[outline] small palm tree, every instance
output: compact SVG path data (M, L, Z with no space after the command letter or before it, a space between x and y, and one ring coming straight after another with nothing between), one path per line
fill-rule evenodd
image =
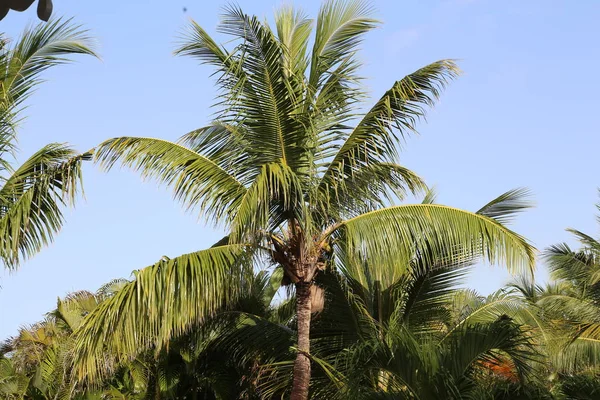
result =
M79 155L67 145L59 143L48 144L35 153L17 168L12 168L9 157L15 154L18 123L22 120L23 105L41 81L40 74L51 67L69 62L67 56L77 54L96 55L90 47L90 39L84 30L68 21L57 20L48 24L40 25L26 31L13 43L0 35L0 258L8 269L15 269L23 259L33 255L50 242L63 224L62 207L68 202L73 202L81 184L81 162L90 155Z
M533 267L534 251L525 239L488 217L436 204L395 205L397 201L426 187L420 178L399 164L398 148L439 95L447 82L457 76L459 70L451 59L432 63L399 80L363 114L365 93L361 89L357 51L365 33L377 26L367 2L330 0L321 7L312 39L313 22L301 11L285 6L276 13L274 28L234 6L226 9L218 30L232 37L233 48L221 47L195 22L177 54L189 55L216 68L217 85L220 90L217 118L209 125L185 135L178 143L143 137L118 137L102 143L95 151L95 160L108 170L119 162L174 188L176 198L188 208L225 227L230 233L209 249L161 261L136 273L135 281L93 312L79 331L78 356L80 372L91 380L103 365L98 360L106 350L122 361L146 347L167 343L241 296L240 285L257 263L280 266L284 272L284 283L294 285L296 302L297 340L291 399L307 399L311 372L310 349L311 300L315 294L314 281L322 271L333 268L343 273L366 267L372 280L401 274L396 268L426 246L451 258L484 256L491 262L502 260L510 270Z

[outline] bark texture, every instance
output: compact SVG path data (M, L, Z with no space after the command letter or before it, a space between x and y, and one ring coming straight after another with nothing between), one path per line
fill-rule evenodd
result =
M293 384L291 396L291 400L308 400L309 388L311 372L311 364L309 356L310 352L310 333L311 311L311 289L312 283L300 281L296 283L296 300L298 328L298 352L295 360L293 374Z

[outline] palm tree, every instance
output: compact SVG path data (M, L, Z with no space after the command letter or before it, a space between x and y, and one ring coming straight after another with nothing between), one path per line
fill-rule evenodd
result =
M475 306L467 312L457 301L464 291L456 289L475 260L463 259L458 262L439 254L430 256L431 264L427 264L420 253L416 253L400 276L378 280L369 280L367 268L358 273L339 274L330 269L316 277L316 283L325 293L325 308L313 316L311 327L311 359L316 366L311 383L314 398L379 398L385 393L392 398L467 398L483 391L482 381L490 382L485 389L489 393L500 379L512 384L514 394L518 383L526 380L529 385L535 354L530 336L501 312L482 321L470 315L480 312ZM293 320L276 322L271 318L245 312L236 323L219 332L214 340L206 345L209 349L217 348L226 355L219 358L230 360L246 359L259 363L254 375L248 365L246 375L255 381L259 398L288 398L290 378L287 373L293 362L293 354L289 353L296 327ZM476 212L505 222L529 204L523 200L524 190L512 190L498 197ZM388 271L391 277L398 269Z
M41 80L40 75L51 67L69 62L67 56L77 54L96 55L89 47L90 40L85 31L68 21L57 20L45 25L40 25L27 30L13 43L0 35L0 250L0 258L7 269L16 269L23 259L33 255L50 242L63 224L62 208L67 202L72 203L81 185L81 164L89 155L79 155L67 145L54 142L43 147L17 168L12 167L9 159L16 151L17 126L22 119L24 104Z
M416 174L399 165L398 146L414 129L446 84L460 72L451 59L432 63L399 80L366 112L360 113L366 93L361 89L357 51L365 33L377 26L367 2L329 0L321 7L312 39L313 23L302 11L283 6L275 15L275 29L233 6L226 9L218 31L232 37L232 48L221 47L195 22L176 54L189 55L216 68L216 80L219 90L218 113L213 123L183 136L178 143L143 137L119 137L106 141L95 149L95 160L107 170L119 162L174 188L175 196L187 209L199 212L207 220L224 226L230 233L211 248L159 262L136 273L135 281L92 313L78 332L78 363L80 373L92 379L103 369L97 360L106 350L122 361L146 347L165 344L241 296L240 284L258 262L282 266L285 284L293 285L296 299L297 341L291 399L307 399L311 372L310 347L311 300L316 294L314 280L325 270L335 268L342 273L365 266L372 278L393 277L401 264L426 245L439 254L443 248L450 258L485 256L491 262L503 261L511 271L532 267L535 252L525 239L488 217L436 204L395 205L409 193L418 192L426 186Z

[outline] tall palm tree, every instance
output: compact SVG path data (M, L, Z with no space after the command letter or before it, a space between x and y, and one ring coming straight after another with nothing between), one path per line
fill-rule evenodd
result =
M233 6L225 9L219 31L231 37L231 49L218 45L203 28L193 23L177 54L188 55L214 67L219 94L217 117L207 126L191 132L175 143L160 139L127 136L107 140L95 150L95 160L108 170L119 162L174 188L175 197L188 209L199 212L207 220L224 226L230 233L209 249L165 260L137 272L135 281L93 312L79 331L78 358L81 373L92 379L103 366L96 360L106 349L123 361L144 347L163 344L224 307L240 295L240 283L257 262L282 266L285 284L293 285L296 298L297 341L291 399L307 399L311 372L310 349L311 299L317 294L313 282L321 271L339 267L340 272L366 267L373 280L398 275L405 261L426 245L440 254L443 248L450 258L485 256L490 262L503 261L512 271L532 267L535 252L525 239L488 217L436 204L396 205L408 193L416 193L426 186L419 177L399 164L399 144L410 135L445 86L460 71L451 59L432 63L399 80L365 112L357 52L365 33L377 26L368 4L359 0L329 0L320 8L313 37L313 23L302 11L286 6L275 14L275 28Z
M81 162L90 155L79 155L66 144L52 143L43 147L18 167L12 168L10 160L17 149L16 143L18 123L22 121L25 102L41 81L41 74L51 67L69 62L68 56L76 54L96 55L90 47L91 41L85 30L69 21L57 20L48 24L36 26L27 30L13 43L0 34L0 259L8 269L16 269L22 260L34 254L51 241L63 223L62 207L68 202L73 202L81 184Z

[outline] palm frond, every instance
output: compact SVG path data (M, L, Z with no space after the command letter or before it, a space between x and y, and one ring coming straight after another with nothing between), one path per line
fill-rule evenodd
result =
M63 144L51 144L44 147L33 155L6 180L0 191L0 257L9 269L16 269L21 261L33 255L50 242L63 225L62 206L73 203L81 187L82 178L81 173L82 162L91 158L89 154L78 155L69 147Z
M244 60L245 82L228 101L228 119L242 122L244 127L253 136L252 145L256 147L253 155L260 165L266 163L279 162L290 167L296 173L306 173L310 166L310 159L308 154L310 137L307 137L305 127L296 116L296 112L303 104L303 86L299 85L297 77L289 77L281 61L284 57L284 47L267 24L260 23L258 19L247 15L237 7L228 7L218 28L222 32L242 41L239 45Z
M226 308L240 295L240 290L245 274L250 273L252 268L247 259L248 255L244 245L224 245L162 261L136 272L134 280L126 285L92 312L76 332L75 364L80 377L92 381L107 372L111 365L107 363L107 356L119 362L131 359L145 349L166 344L171 338L187 331L193 323L199 323L219 310Z
M373 29L379 22L371 17L372 9L366 1L358 0L328 0L321 7L317 19L315 40L312 51L311 67L309 77L309 84L312 90L316 93L325 81L326 73L339 63L345 63L352 59L363 39L365 33Z
M326 193L339 187L343 187L345 181L353 176L363 168L384 163L395 163L397 159L397 150L400 140L396 133L403 137L414 131L417 120L424 117L426 105L431 107L449 80L457 76L459 71L455 63L450 60L442 60L427 66L402 79L394 84L362 119L346 138L331 161L326 163L319 186L319 191ZM422 189L421 185L415 189Z
M282 222L291 217L295 217L305 224L310 223L306 217L305 205L303 201L302 185L297 176L287 164L277 163L264 164L261 172L240 200L232 226L232 240L250 240L260 231L273 231L280 226ZM245 233L251 237L244 237ZM310 227L306 226L310 230Z
M470 326L466 326L452 334L450 350L447 354L443 363L455 378L469 377L480 363L487 363L493 365L498 365L506 362L503 356L507 355L514 366L517 375L521 380L532 371L531 362L536 360L536 353L526 334L509 317L501 316L496 321L486 324L477 324Z
M317 199L322 203L323 210L316 209L322 215L326 215L333 218L340 219L352 217L386 206L397 200L403 200L410 193L420 192L426 188L424 181L417 175L408 169L399 165L391 163L376 163L362 168L351 176L345 179L342 185L330 188L326 198Z
M284 68L288 71L286 75L299 76L303 77L309 62L307 52L309 37L312 30L313 21L303 12L295 9L289 5L284 5L277 10L275 14L275 19L277 31L277 36L283 47L284 61L283 59Z
M531 194L529 190L525 188L518 188L507 191L491 201L481 208L477 213L494 219L503 224L510 222L519 213L533 206L528 199Z
M516 272L533 269L535 260L534 249L524 238L503 226L491 218L450 207L430 204L416 204L390 207L367 213L343 222L334 230L347 245L350 256L357 262L363 262L367 260L374 276L381 280L386 271L403 258L407 260L420 249L432 249L421 254L428 259L430 254L448 254L449 261L473 260L482 257L492 263L504 262L509 271ZM426 263L432 264L437 260L425 259Z
M39 24L26 30L15 42L14 47L4 43L0 52L0 155L15 150L15 129L21 118L19 116L23 103L32 93L36 86L42 82L40 75L49 68L70 62L69 55L81 54L97 56L93 49L92 42L86 31L81 26L73 24L71 20L60 19L47 23Z
M104 169L109 170L119 161L125 166L140 171L143 177L156 179L160 182L173 187L175 198L182 202L187 209L197 209L213 220L231 219L233 215L233 210L247 190L237 179L222 168L214 161L178 144L159 139L126 137L121 137L108 140L99 145L95 151L95 159Z

